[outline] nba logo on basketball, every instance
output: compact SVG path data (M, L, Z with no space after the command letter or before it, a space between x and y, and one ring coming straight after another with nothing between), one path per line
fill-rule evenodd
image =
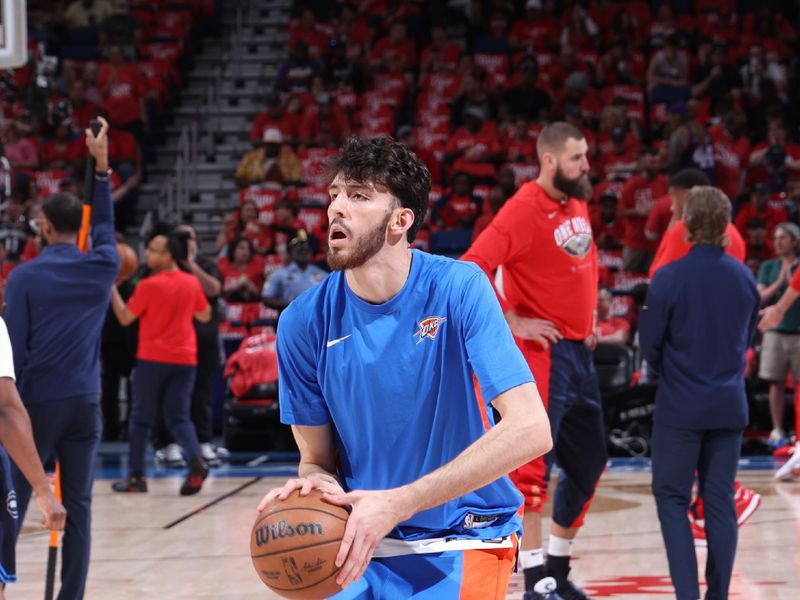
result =
M417 344L421 343L426 338L433 340L436 336L442 323L446 321L445 317L430 316L425 318L418 323L419 329L413 334L419 337Z

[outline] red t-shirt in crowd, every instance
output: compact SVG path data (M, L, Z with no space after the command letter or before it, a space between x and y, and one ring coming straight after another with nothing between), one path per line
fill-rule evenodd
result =
M647 219L644 231L656 236L657 240L660 240L669 227L672 217L672 202L670 197L667 195L656 200Z
M626 319L619 317L611 316L607 319L603 320L598 319L596 326L599 334L602 336L608 336L616 333L620 331L624 331L630 334L630 324Z
M137 358L141 360L172 364L195 366L197 362L197 343L194 325L194 315L204 310L208 306L208 302L196 277L177 269L161 272L141 280L137 286L127 305L128 310L140 319Z
M141 119L141 108L139 104L139 99L146 94L144 80L138 67L134 64L126 64L115 71L110 65L103 66L98 75L97 85L100 90L105 90L108 84L108 90L104 92L104 98L103 107L108 111L111 122L118 126L132 123Z
M732 137L724 126L720 125L709 128L709 133L711 137L714 150L716 184L733 202L741 191L743 180L742 176L749 163L749 158L751 150L750 140L745 135L737 139Z
M89 126L91 120L97 117L100 108L97 104L90 100L85 100L83 104L79 106L74 104L71 105L72 119L77 126L81 133Z
M551 199L536 181L525 184L506 202L492 221L461 259L477 263L494 282L496 268L502 264L502 288L499 293L504 310L510 308L521 316L543 318L553 322L566 339L583 340L592 333L593 316L597 301L598 267L597 250L593 242L591 226L586 202L570 198L564 204Z
M650 181L641 175L635 175L628 180L622 190L619 206L619 211L636 208L643 209L649 213L656 199L667 194L668 182L666 176L660 175ZM656 250L657 244L648 240L644 235L645 225L647 220L646 216L624 217L625 225L625 234L623 240L623 245L628 248L640 250Z
M258 255L254 255L244 269L240 269L226 257L220 258L217 262L217 266L222 280L223 290L226 294L238 288L242 277L249 279L260 292L264 284L264 278L265 264L263 258Z
M767 229L767 237L771 238L775 226L788 220L788 216L784 210L775 208L768 205L763 213L759 214L752 203L750 201L739 209L734 222L737 228L742 235L746 235L748 223L755 218L759 218L765 221Z
M272 117L269 111L264 111L256 116L253 122L250 133L250 140L261 143L265 129L274 128L280 130L284 138L297 139L298 135L300 118L295 114L287 111L284 112L282 117L278 119Z
M687 231L683 220L681 219L665 232L650 268L649 275L651 279L658 269L687 255L691 248L691 244L686 241ZM746 247L743 239L734 225L729 223L726 232L731 242L726 248L726 252L743 263L746 255Z
M630 178L637 169L638 163L638 152L634 149L626 149L621 155L613 152L607 153L602 153L595 162L595 166L598 176L602 180L622 179L624 180Z
M617 217L611 222L605 222L601 217L599 208L590 212L592 229L594 238L597 239L604 235L608 236L613 239L621 243L624 233L624 226L621 219Z
M53 139L43 143L40 148L40 155L41 161L44 166L48 166L57 161L65 162L69 162L71 158L71 141L60 141ZM85 139L80 140L85 146Z

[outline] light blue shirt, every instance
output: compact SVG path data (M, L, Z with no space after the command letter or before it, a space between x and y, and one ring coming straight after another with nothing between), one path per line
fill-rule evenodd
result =
M294 262L289 265L275 270L266 281L262 290L262 298L277 297L289 303L307 290L313 287L325 279L330 274L312 264L307 265L306 270L300 269Z
M532 373L515 343L488 278L476 265L414 250L409 277L400 292L384 304L370 304L352 293L341 270L291 303L281 316L278 327L279 389L281 420L288 424L316 426L332 423L340 462L340 471L345 489L388 489L409 483L453 460L495 424L489 403L502 392L533 380ZM521 531L521 521L517 512L523 498L505 476L481 488L404 521L389 535L406 540L446 537L499 538Z

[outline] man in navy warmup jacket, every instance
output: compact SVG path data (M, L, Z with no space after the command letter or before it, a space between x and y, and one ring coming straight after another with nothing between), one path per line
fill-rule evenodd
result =
M114 234L114 215L108 179L108 123L101 119L102 127L97 137L86 129L86 145L96 162L90 252L81 252L76 244L81 222L82 202L70 193L58 193L47 198L42 208L41 229L47 244L38 258L15 269L7 281L5 317L11 339L19 392L30 416L37 450L44 463L54 458L60 462L63 502L68 514L63 543L60 600L75 600L83 597L90 556L91 494L96 456L101 436L99 353L101 332L110 298L110 290L118 273L119 261ZM18 495L19 521L21 525L31 494L31 487L16 468L14 482Z
M687 510L691 500L693 481L698 473L699 495L704 499L708 554L706 567L707 599L727 599L736 549L737 523L734 501L734 483L743 431L749 419L744 379L745 354L756 325L760 300L753 276L743 264L725 253L726 231L731 215L730 201L719 189L700 185L687 194L684 219L692 249L687 256L660 269L653 278L640 320L640 344L644 358L660 375L656 399L652 445L653 488L672 579L678 600L698 600L700 596L695 550Z

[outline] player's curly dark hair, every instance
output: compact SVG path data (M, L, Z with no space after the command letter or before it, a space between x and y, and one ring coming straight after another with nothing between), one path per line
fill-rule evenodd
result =
M411 209L414 214L414 221L407 233L407 242L413 242L425 216L431 184L431 176L428 169L417 156L402 144L387 136L367 140L351 137L347 139L337 155L327 165L327 173L330 180L340 173L348 180L363 183L369 182L383 186L399 201L402 207Z

